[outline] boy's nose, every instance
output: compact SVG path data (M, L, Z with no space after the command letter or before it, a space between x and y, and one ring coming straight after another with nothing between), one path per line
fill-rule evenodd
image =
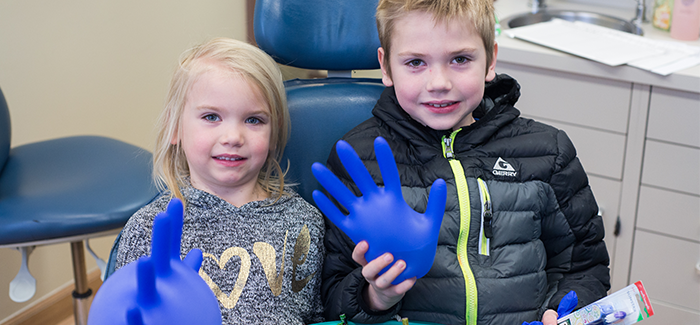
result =
M428 91L447 91L451 89L451 82L444 68L440 67L435 67L430 70L429 79L426 87Z

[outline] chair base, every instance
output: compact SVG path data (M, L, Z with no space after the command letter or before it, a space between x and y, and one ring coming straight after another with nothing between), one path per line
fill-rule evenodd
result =
M83 241L70 242L71 250L75 290L73 291L74 313L75 325L86 325L91 302L92 290L88 287L88 283L85 258L85 253Z

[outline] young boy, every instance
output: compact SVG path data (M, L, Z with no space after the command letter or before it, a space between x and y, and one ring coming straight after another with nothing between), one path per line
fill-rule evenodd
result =
M364 240L356 245L334 225L328 225L322 290L326 319L337 319L341 313L359 324L381 322L400 316L410 320L450 324L515 324L540 320L546 325L556 325L556 308L563 296L572 290L578 294L579 308L603 297L609 288L609 260L603 239L603 224L585 174L571 142L563 131L519 116L519 111L513 106L519 97L519 86L513 78L495 73L497 49L494 39L494 14L492 0L380 0L377 10L377 21L381 46L378 50L383 82L387 87L373 110L373 116L345 135L343 139L353 146L377 184L383 185L373 148L373 140L380 135L389 142L398 166L405 201L418 212L424 211L431 184L440 177L447 182L447 204L440 231L436 256L430 272L420 279L410 278L394 286L391 282L405 269L405 261L395 261L389 252L372 261L364 260L369 245ZM358 190L333 149L327 167L359 196ZM377 275L387 266L392 266L387 272Z

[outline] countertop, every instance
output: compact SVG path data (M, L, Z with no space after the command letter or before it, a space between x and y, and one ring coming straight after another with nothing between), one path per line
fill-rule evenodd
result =
M625 65L614 67L530 43L501 34L497 37L498 49L497 62L504 62L573 73L596 77L630 82L693 92L700 92L700 64L666 76L662 76L651 72ZM553 10L562 9L587 11L610 15L624 19L630 19L634 17L634 9L585 4L580 1L546 0L547 8ZM528 0L496 0L494 4L497 15L501 21L512 15L528 12ZM649 23L644 23L643 28L645 37L658 40L673 40L667 32L656 29ZM700 40L694 41L677 41L690 45L700 47ZM646 9L651 13L651 8Z

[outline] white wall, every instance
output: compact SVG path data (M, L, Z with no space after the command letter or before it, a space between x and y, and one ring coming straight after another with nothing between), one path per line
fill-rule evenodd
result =
M202 0L198 1L148 0L91 1L85 0L2 0L0 4L0 86L7 100L12 120L12 146L64 136L89 134L113 137L150 150L153 136L153 124L162 106L170 77L179 56L186 48L212 37L223 36L246 40L245 0ZM20 267L20 252L5 248L0 249L0 322L25 307L72 280L69 244L38 247L30 258L29 268L37 280L38 289L34 299L24 303L14 303L8 296L9 284ZM91 241L93 249L106 258L114 237ZM93 269L95 264L88 255L88 268Z

